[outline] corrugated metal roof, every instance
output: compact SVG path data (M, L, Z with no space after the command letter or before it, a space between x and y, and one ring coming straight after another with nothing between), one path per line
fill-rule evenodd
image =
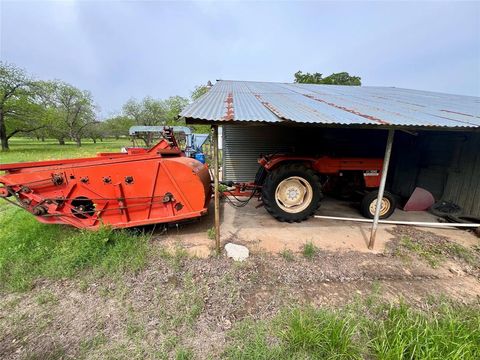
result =
M480 98L475 97L387 87L321 85L238 81L218 81L207 93L183 110L180 116L185 117L189 123L197 121L222 122L244 121L273 123L288 122L345 125L369 125L460 128L480 128Z

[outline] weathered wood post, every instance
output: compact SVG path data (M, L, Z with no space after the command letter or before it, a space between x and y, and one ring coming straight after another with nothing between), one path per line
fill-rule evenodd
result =
M215 249L218 255L221 251L220 244L220 205L219 182L219 161L218 138L218 125L212 125L212 136L213 148L214 184L214 218L215 240Z

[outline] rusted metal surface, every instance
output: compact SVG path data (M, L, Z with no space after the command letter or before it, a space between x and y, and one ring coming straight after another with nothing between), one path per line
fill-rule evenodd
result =
M369 120L371 120L380 124L388 124L388 122L373 116L360 113L360 112L353 109L349 109L349 108L343 106L337 105L334 103L328 102L322 99L315 97L311 95L304 95L314 100L325 103L336 108L346 111L365 118Z
M271 104L269 102L262 99L261 95L257 94L255 94L255 98L261 102L263 106L264 106L268 109L279 118L282 119L286 119L284 115L277 109Z
M233 120L234 118L233 96L232 92L229 92L225 101L226 106L226 110L225 114L222 119L223 120Z
M234 81L218 81L206 94L182 111L180 115L186 119L188 123L234 121L247 122L281 123L285 121L316 124L413 127L450 128L480 128L480 98L474 97L388 87L344 86Z

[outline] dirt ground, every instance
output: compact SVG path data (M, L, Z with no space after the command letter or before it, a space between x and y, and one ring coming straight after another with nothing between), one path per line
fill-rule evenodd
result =
M480 262L479 239L466 231L456 230L424 229L396 226L381 226L375 251L367 250L368 225L345 223L313 219L301 224L282 224L271 218L262 208L256 209L253 204L243 209L234 209L225 204L222 228L222 243L231 242L246 245L252 253L247 261L238 264L223 256L205 258L211 251L213 243L207 234L213 218L208 217L194 223L170 229L164 234L156 234L148 267L135 274L126 274L114 279L100 279L87 275L70 280L52 281L39 281L31 292L0 295L0 359L43 358L172 358L180 346L192 349L196 359L219 358L228 341L228 332L240 321L247 319L257 320L270 318L285 307L306 304L317 306L338 307L359 299L378 298L391 302L404 301L420 308L430 299L445 297L464 303L480 304ZM435 268L416 253L402 248L402 240L410 237L423 245L442 244L460 244L469 250L470 259L447 251L440 254L441 260ZM332 216L343 207L355 215L355 210L345 203L326 202L319 213ZM304 243L310 241L318 248L315 255L309 260L300 254ZM429 221L433 219L428 213L408 214L397 211L395 219L415 218ZM187 257L178 252L170 256L160 255L165 247L185 250L198 257ZM278 254L286 249L292 250L293 257L286 257Z

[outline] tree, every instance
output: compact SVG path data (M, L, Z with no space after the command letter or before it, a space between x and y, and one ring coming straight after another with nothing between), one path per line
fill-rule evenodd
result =
M52 135L57 138L60 144L64 146L66 137L73 139L80 148L81 140L89 126L97 123L95 116L95 109L92 97L89 91L84 91L64 82L58 81L41 82L43 101L47 111L47 123Z
M166 110L165 117L167 125L185 125L185 123L179 120L178 116L183 109L189 104L189 100L180 96L173 96L163 101Z
M106 135L115 137L116 140L121 136L127 136L129 133L129 128L136 124L134 120L126 116L118 116L108 119L103 122L105 130Z
M202 96L209 91L212 86L211 82L210 81L205 85L199 85L195 87L191 94L191 100L194 101L201 97ZM199 133L210 133L210 125L190 125L190 127L194 132Z
M178 96L174 96L164 100L157 100L150 97L146 97L140 101L133 99L129 100L123 107L123 114L134 122L134 125L153 126L180 125L185 125L180 121L178 119L178 115L185 106L189 103L188 99ZM151 136L144 136L143 139L147 147L151 146L152 138Z
M196 100L206 93L207 93L210 88L209 86L204 85L200 85L195 87L191 94L191 98L194 102Z
M323 79L321 73L316 73L312 74L308 73L304 73L301 71L299 71L294 74L294 82L297 83L320 84L333 85L340 85L361 86L361 78L357 76L351 76L346 72L334 73L330 75Z
M8 140L17 133L29 133L35 131L45 126L39 120L42 109L35 100L35 93L33 89L33 80L27 76L24 70L10 64L0 62L0 136L2 151L9 150Z
M297 83L321 84L323 80L322 78L322 74L320 73L316 73L312 74L308 73L303 73L299 69L294 75L294 82Z
M360 86L361 84L361 78L357 76L351 76L346 72L341 72L339 73L334 73L327 77L323 79L323 84L334 85L341 85Z
M105 122L99 121L85 128L84 137L92 139L93 143L96 143L98 138L101 141L103 141L103 138L107 137L109 133L108 126Z
M160 100L156 100L150 97L146 97L140 101L133 99L128 100L126 104L123 107L123 114L128 117L132 119L136 125L153 126L166 125L165 116L166 111L163 104Z

